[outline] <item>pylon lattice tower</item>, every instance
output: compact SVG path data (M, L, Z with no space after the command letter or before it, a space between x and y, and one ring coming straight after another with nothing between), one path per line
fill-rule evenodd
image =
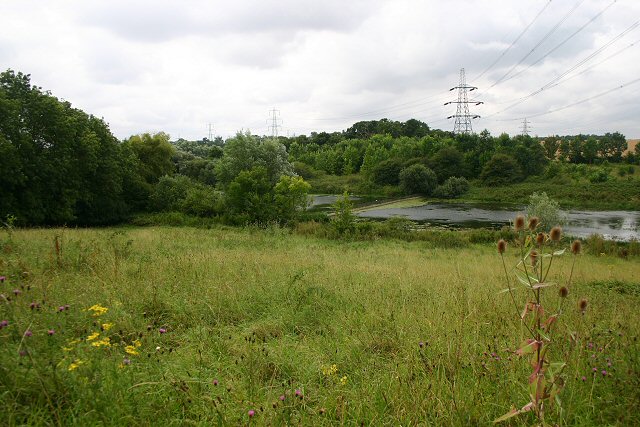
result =
M448 116L447 119L455 118L453 134L458 134L462 133L467 134L472 133L472 119L480 118L480 116L476 114L470 114L469 107L469 102L478 105L483 104L483 101L469 100L468 97L468 92L478 89L474 86L470 86L466 84L465 69L461 67L460 74L459 85L452 88L449 91L458 90L458 97L457 101L450 101L445 103L444 105L457 104L456 115Z
M274 108L272 108L269 112L271 117L268 119L267 123L271 122L270 126L269 127L271 131L271 137L275 139L278 137L278 130L282 127L281 125L282 121L279 117L280 115L280 111Z
M531 130L531 129L527 118L524 118L522 126L522 135L528 136Z

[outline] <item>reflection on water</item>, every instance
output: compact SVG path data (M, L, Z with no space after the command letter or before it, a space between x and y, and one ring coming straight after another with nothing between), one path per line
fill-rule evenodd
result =
M421 206L402 208L386 208L374 209L356 214L361 217L384 219L395 216L402 216L412 220L431 224L470 228L485 227L492 227L497 228L509 224L518 213L522 214L523 210L507 210L485 205L472 204L428 204ZM634 211L582 211L573 210L566 212L568 223L564 226L565 233L578 237L587 237L593 234L601 234L607 239L622 240L626 241L634 239L640 240L640 212Z
M331 205L335 203L338 198L343 196L331 195L311 195L311 201L308 206L311 207L318 206ZM349 200L358 200L359 197L349 195Z

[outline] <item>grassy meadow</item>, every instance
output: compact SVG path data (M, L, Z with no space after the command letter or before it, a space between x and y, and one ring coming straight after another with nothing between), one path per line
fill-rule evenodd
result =
M489 425L512 407L528 403L529 361L514 354L525 333L506 292L502 262L493 245L472 244L449 249L427 241L381 240L350 242L295 235L286 229L155 227L92 229L29 229L1 236L0 271L0 321L7 321L0 331L0 425ZM551 358L566 361L566 386L561 395L562 406L548 410L547 421L561 425L640 425L640 351L637 336L640 332L640 265L637 259L579 254ZM572 257L555 260L555 281L565 283L570 273ZM532 425L536 420L530 413L512 419L505 425ZM517 263L516 249L510 244L505 255L510 268ZM576 302L584 296L590 302L585 313L580 315ZM515 295L524 307L526 294L519 290ZM557 299L555 290L548 293L549 304Z

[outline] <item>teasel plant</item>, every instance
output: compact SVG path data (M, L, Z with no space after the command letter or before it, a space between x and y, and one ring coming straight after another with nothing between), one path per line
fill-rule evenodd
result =
M508 293L514 308L514 314L519 320L526 336L515 352L518 356L529 359L531 368L527 388L530 400L524 405L520 407L513 406L511 410L493 422L503 422L521 414L533 412L540 425L546 425L545 416L555 405L562 409L560 394L565 385L564 371L567 363L563 361L551 361L551 350L556 339L554 335L556 323L563 313L567 297L571 288L576 257L581 252L581 241L575 240L570 248L573 258L570 275L564 284L553 282L550 274L556 258L565 255L566 249L561 248L562 229L558 226L554 227L547 233L542 232L538 217L530 217L527 224L524 216L520 215L515 218L514 226L517 236L516 245L519 251L518 262L512 270L508 270L505 258L508 243L502 239L496 245L502 261L507 288L501 293ZM558 304L551 308L543 305L543 293L552 291L557 295ZM578 307L584 313L587 307L586 302ZM526 299L521 299L521 289L527 294ZM547 303L549 298L544 298Z

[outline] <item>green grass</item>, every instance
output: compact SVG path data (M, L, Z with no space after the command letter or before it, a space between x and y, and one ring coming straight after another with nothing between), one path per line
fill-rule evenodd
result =
M0 303L0 320L9 320L9 326L0 330L0 425L47 424L84 425L249 425L248 410L257 411L250 423L262 425L487 425L514 405L525 405L528 362L510 353L521 341L521 332L501 280L502 265L493 245L467 245L461 248L437 248L427 242L377 241L341 242L291 234L287 229L234 229L214 227L210 229L158 227L134 228L17 230L0 248L0 275L7 276L0 292L11 299ZM562 416L553 409L547 419L566 425L639 425L640 356L637 339L640 323L638 292L639 263L614 257L583 255L578 259L567 310L558 329L563 337L575 332L578 341L560 340L551 357L568 361ZM557 261L558 281L567 280L570 258ZM585 316L579 315L574 304L583 296L590 300ZM96 318L87 309L97 303L109 310ZM533 425L534 419L528 415L514 420L512 425ZM128 344L139 354L128 355L131 365L122 365ZM94 347L92 343L109 336L111 346ZM610 376L592 375L591 367L609 370ZM322 370L335 364L337 372L327 375ZM507 259L515 265L515 252L510 248ZM106 323L114 323L107 332L99 329ZM40 303L40 309L29 309L30 302ZM76 369L68 370L79 359L83 363ZM96 331L100 338L86 341ZM62 246L55 250L56 235ZM70 309L56 312L67 303ZM24 338L27 328L34 334Z
M550 197L558 202L564 208L575 208L613 210L640 210L640 180L617 180L603 183L589 183L585 182L556 184L548 182L528 182L498 187L489 187L473 185L468 193L464 194L460 200L494 203L506 203L526 205L529 197L532 193L544 191Z

